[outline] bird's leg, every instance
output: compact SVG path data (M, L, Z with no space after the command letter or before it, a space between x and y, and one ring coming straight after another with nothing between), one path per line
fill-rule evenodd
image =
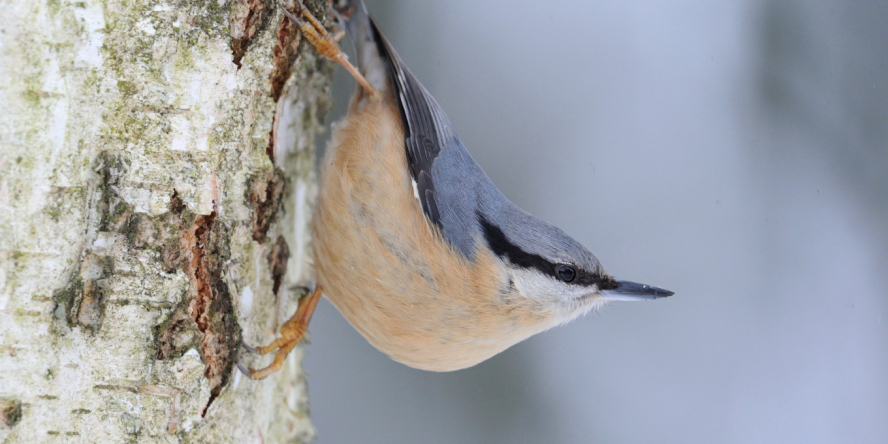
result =
M296 0L302 20L282 6L283 11L299 28L303 35L317 50L321 54L343 66L370 95L375 95L376 91L358 70L348 60L346 54L342 52L337 43L342 37L341 35L331 36L322 25L301 2L300 0Z
M266 346L255 349L247 348L263 355L277 349L273 362L266 368L259 370L244 367L241 363L237 363L238 369L251 379L262 379L279 370L282 366L284 360L293 348L302 340L322 293L321 285L317 285L314 291L309 295L303 296L299 301L297 312L285 323L280 328L281 337L275 340Z

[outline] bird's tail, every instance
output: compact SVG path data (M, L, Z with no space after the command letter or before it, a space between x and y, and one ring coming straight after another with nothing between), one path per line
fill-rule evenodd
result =
M387 52L382 43L382 39L377 28L370 17L362 0L334 0L333 5L334 9L338 14L346 27L346 31L356 50L356 66L361 73L374 88L380 91L387 91L390 87L389 61L387 57Z

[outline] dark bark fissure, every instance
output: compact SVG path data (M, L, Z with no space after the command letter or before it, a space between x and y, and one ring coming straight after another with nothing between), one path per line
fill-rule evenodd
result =
M265 242L269 228L277 219L282 207L282 199L286 182L283 171L276 167L274 170L256 175L251 180L246 197L253 211L252 222L252 238L259 243Z
M283 281L290 253L288 245L283 236L280 236L273 246L267 257L270 266L273 282L273 294L277 295Z
M284 18L281 23L277 33L277 41L273 49L273 56L274 68L270 76L271 88L271 97L276 102L280 97L286 82L292 73L293 69L298 53L298 47L301 40L301 34L294 23L289 18Z
M172 313L168 319L155 330L155 340L157 350L156 359L170 359L178 357L198 342L200 353L206 366L204 374L211 388L210 398L201 411L202 416L228 383L234 366L237 348L241 341L241 330L236 318L231 293L223 278L224 264L229 257L228 242L229 231L225 225L217 221L215 211L208 215L191 215L187 211L175 192L171 199L169 216L170 222L178 222L178 238L164 246L162 257L165 269L170 270L181 268L191 282L188 300Z
M273 6L271 1L267 0L236 0L232 2L232 10L241 5L246 5L244 16L237 16L233 13L231 18L232 38L230 46L232 50L234 64L240 69L242 65L242 60L254 38L264 27L267 21L270 10Z
M222 267L224 262L230 255L227 250L227 231L222 226L216 227L216 211L210 214L197 217L189 229L180 231L180 243L188 258L183 265L183 271L192 279L192 299L189 308L190 314L202 335L200 347L206 366L205 375L211 387L211 396L201 413L204 417L209 407L229 381L234 365L237 346L240 342L240 327L237 322L230 292L227 285L222 278Z

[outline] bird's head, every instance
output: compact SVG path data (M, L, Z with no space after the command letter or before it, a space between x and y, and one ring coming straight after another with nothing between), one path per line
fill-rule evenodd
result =
M656 299L671 296L673 292L653 286L615 279L604 270L597 258L578 242L556 227L525 213L524 217L514 218L502 226L483 218L479 219L486 247L498 257L518 292L529 299L542 303L551 309L557 323L567 322L609 301L635 301Z

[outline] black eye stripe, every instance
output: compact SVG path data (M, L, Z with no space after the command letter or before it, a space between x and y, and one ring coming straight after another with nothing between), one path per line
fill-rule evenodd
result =
M544 274L564 282L574 285L589 286L596 285L601 289L609 289L616 288L616 282L609 276L602 277L585 271L579 268L564 264L555 264L538 255L526 252L518 246L509 241L501 229L497 226L491 223L479 213L478 218L486 241L491 250L498 256L507 260L513 265L524 268L534 268ZM563 266L571 267L575 272L573 280L568 281L562 278L556 270Z
M486 220L483 216L479 214L479 220L481 224L487 244L496 255L506 259L514 265L524 268L534 268L547 275L554 276L555 265L544 258L538 255L526 252L519 247L510 242L500 228Z
M617 284L615 279L608 275L602 276L596 275L580 270L576 279L572 284L584 286L589 286L596 285L599 290L608 290L617 288Z

